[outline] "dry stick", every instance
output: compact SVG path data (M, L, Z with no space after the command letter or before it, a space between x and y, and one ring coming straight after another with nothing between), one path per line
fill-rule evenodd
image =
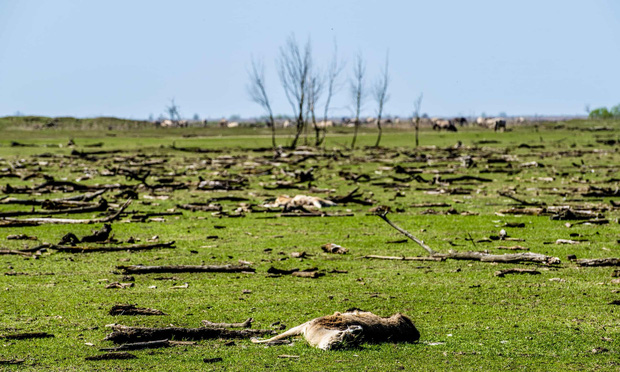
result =
M437 253L433 250L421 240L415 237L405 230L399 227L390 221L387 217L388 210L384 210L376 214L391 226L404 235L418 244L428 252L431 256L436 254Z
M367 255L362 258L371 259L396 260L407 261L444 261L446 257L436 257L432 256L428 257L406 257L390 256L371 255Z
M509 198L521 204L521 205L532 206L536 206L538 207L545 206L545 203L528 202L524 200L518 198L510 194L503 192L498 192L499 195L502 196Z
M145 266L141 265L121 266L117 266L117 268L123 270L123 274L136 274L159 273L197 272L227 272L231 273L246 272L253 272L256 270L246 265L232 265L229 264L225 265L180 265L158 266Z
M167 315L160 310L149 308L141 308L131 304L118 304L113 306L109 312L109 314L114 316L119 315Z
M151 348L159 348L172 346L167 338L163 340L158 340L143 342L128 343L120 345L121 346L110 348L104 348L98 349L101 351L114 351L131 350L135 350Z
M111 251L142 250L147 250L159 248L174 248L175 241L169 241L171 242L162 243L146 244L140 245L140 244L125 246L80 246L76 246L54 245L47 246L47 248L56 250L62 252L85 253L92 252Z
M66 214L75 214L95 212L100 211L104 211L108 209L108 204L102 199L97 205L85 206L86 207L69 208L53 210L12 211L4 212L0 212L0 217L20 216L33 215L43 215Z
M24 223L47 224L89 224L109 222L116 220L132 201L131 199L128 199L120 208L117 212L110 216L104 218L88 219L73 219L51 218L39 218L17 219L9 218L0 220L0 222L3 221L18 223Z
M204 327L196 328L169 327L161 328L131 327L120 325L111 325L107 327L113 328L113 332L106 336L105 340L108 340L118 344L123 343L152 341L166 339L174 339L199 340L221 338L249 338L255 336L262 336L268 334L273 334L274 330L256 330L252 329L236 330L221 328Z
M206 327L225 328L250 328L254 320L253 318L249 318L243 322L237 323L216 323L206 320L202 320L202 324Z
M498 277L503 277L507 274L529 274L536 275L541 274L541 272L534 269L514 268L508 268L510 269L506 269L500 270L495 272L494 275Z
M23 251L7 249L0 249L0 255L15 255L28 256L32 256L32 253Z
M576 260L576 263L580 266L620 266L620 258L601 258L599 259L580 259Z

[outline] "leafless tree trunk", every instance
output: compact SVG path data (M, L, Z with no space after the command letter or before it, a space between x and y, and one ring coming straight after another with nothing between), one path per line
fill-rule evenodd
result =
M291 145L292 148L296 147L300 135L302 134L306 121L304 117L304 109L308 82L311 69L311 45L309 39L306 43L302 52L293 34L287 40L285 46L281 47L278 61L278 71L280 79L288 100L293 108L294 115L297 117L296 122L296 133Z
M327 93L325 105L324 110L323 121L326 126L328 119L328 115L332 97L339 90L341 86L339 83L338 78L344 68L344 64L338 60L338 50L337 45L338 44L334 43L334 54L328 70L326 78L327 80ZM323 127L322 136L318 141L317 146L321 145L325 139L327 127Z
M166 109L169 115L171 121L177 121L181 120L181 119L179 111L179 106L175 103L174 99L175 98L171 99L171 103L170 106L167 106Z
M316 137L315 140L315 146L319 146L321 142L320 140L321 128L317 125L315 111L316 105L319 98L322 92L323 88L323 82L321 77L318 72L314 72L308 82L307 103L310 118L312 122Z
M361 54L358 54L356 58L356 62L354 66L354 73L353 78L350 83L351 95L354 105L355 114L354 129L354 133L351 145L352 150L355 147L356 140L360 123L360 113L365 97L366 92L365 91L364 81L365 75L365 69L366 69L364 60Z
M373 96L378 106L377 120L378 134L376 142L374 146L378 148L381 140L382 132L381 121L384 105L389 99L389 94L388 96L387 91L389 84L389 75L388 71L389 63L389 55L386 53L386 57L384 69L378 80L376 82L373 88Z
M420 114L420 110L423 97L423 93L422 92L414 102L414 113L413 113L415 129L415 146L418 147L419 143L419 130Z
M275 123L270 103L265 87L264 66L262 62L257 61L252 57L251 70L248 71L249 78L250 80L247 86L247 90L251 100L261 106L267 113L269 117L268 127L269 125L271 127L272 139L272 144L273 148L276 148L275 131Z

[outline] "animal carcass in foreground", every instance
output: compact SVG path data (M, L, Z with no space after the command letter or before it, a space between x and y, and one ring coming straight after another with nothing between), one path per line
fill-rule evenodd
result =
M399 313L386 318L378 316L370 312L354 311L342 313L337 312L332 315L320 317L304 323L270 339L260 340L253 337L252 342L257 343L268 343L284 339L292 336L303 335L310 345L325 350L335 349L356 346L363 342L379 343L384 342L417 342L421 335L411 320L404 315Z

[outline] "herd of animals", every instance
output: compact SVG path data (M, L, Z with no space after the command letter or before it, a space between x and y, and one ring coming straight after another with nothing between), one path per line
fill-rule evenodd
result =
M439 131L443 130L457 132L458 128L470 124L466 117L457 117L449 119L435 117L421 119L421 123L429 125L435 130ZM166 119L154 121L154 125L158 127L176 127L181 128L191 126L207 126L208 120L174 120ZM478 117L474 122L479 126L499 131L505 131L507 120L503 118L490 118ZM345 117L339 120L327 120L316 122L317 128L325 128L338 126L351 127L355 125L354 119ZM218 126L222 128L235 128L242 125L253 126L257 126L260 124L255 122L240 123L239 121L229 121L226 119L222 119L218 122ZM382 125L398 125L406 121L397 118L388 118L380 120ZM276 120L276 127L285 128L295 125L290 120ZM370 117L361 121L361 125L376 125L377 119ZM523 118L518 118L516 122L521 123L526 120Z

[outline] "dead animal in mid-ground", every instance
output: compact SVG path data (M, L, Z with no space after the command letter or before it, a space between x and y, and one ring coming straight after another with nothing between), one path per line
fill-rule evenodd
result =
M404 315L399 313L386 318L378 316L370 312L357 311L341 313L337 312L332 315L320 317L304 323L270 339L260 340L253 338L252 343L269 343L298 335L303 335L311 346L326 350L355 346L363 342L379 343L384 342L415 342L419 340L420 334L411 320Z
M285 211L293 210L306 207L317 208L333 206L337 205L337 204L329 200L317 197L304 195L297 195L291 198L287 195L279 195L273 203L269 203L264 205L264 207L271 208L279 207L283 207Z

